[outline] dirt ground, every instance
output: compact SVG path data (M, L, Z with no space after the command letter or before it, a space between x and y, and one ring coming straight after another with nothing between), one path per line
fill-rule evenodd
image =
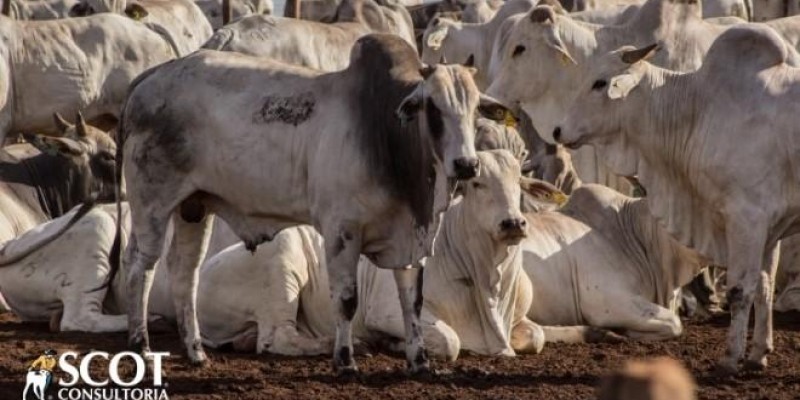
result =
M685 333L680 339L665 342L579 345L548 344L541 354L504 358L494 358L465 355L454 363L434 362L441 375L427 378L409 378L403 373L404 362L401 356L380 354L359 357L360 376L344 380L332 375L328 357L294 359L272 356L262 356L210 351L211 365L204 368L194 368L187 364L176 333L165 330L151 335L154 350L169 351L173 354L165 365L165 378L170 399L222 399L329 398L385 399L408 398L478 398L593 399L596 388L603 376L627 359L668 355L681 360L689 367L698 383L700 399L798 399L800 393L800 314L776 314L775 352L770 359L770 368L765 372L743 374L735 378L715 378L710 371L715 361L722 353L728 316L702 323L688 322ZM104 334L49 333L47 324L21 323L8 313L0 316L0 400L21 398L26 367L44 349L87 351L96 349L114 353L125 350L124 333ZM100 364L94 370L104 370ZM132 368L122 372L132 374Z

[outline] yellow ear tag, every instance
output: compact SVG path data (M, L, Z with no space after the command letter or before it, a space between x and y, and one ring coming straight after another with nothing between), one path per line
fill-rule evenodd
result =
M505 127L516 128L517 122L514 116L510 111L506 110L504 114L504 119L503 119Z
M559 58L563 66L567 66L571 64L571 62L568 57L564 54L563 53L559 53Z

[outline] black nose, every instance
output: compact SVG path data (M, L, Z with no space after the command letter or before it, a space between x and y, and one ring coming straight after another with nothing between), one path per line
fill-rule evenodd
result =
M463 180L470 179L476 176L478 171L479 166L479 162L477 158L464 157L454 160L454 167L457 178Z
M560 127L556 127L553 132L553 137L555 141L560 143L561 132L561 128Z
M503 220L500 224L501 230L506 231L514 231L519 232L524 230L526 226L527 222L524 218L511 218Z

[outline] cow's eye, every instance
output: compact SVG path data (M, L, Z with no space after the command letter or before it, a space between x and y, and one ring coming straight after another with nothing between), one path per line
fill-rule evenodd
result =
M600 80L595 81L592 87L592 90L600 90L607 86L607 81L602 79Z
M512 53L512 57L515 57L521 54L526 50L525 46L521 45L519 45L515 47Z
M484 188L485 186L484 184L474 181L472 183L473 188L478 189Z

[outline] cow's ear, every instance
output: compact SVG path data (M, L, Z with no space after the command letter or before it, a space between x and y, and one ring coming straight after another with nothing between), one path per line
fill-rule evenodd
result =
M523 191L533 197L533 199L539 202L547 204L554 204L558 206L562 206L568 200L568 196L553 185L544 181L523 176L520 179L520 186Z
M518 120L512 111L493 98L485 94L481 94L479 99L478 110L479 114L485 118L495 121L503 123L508 126L515 126Z
M73 127L73 125L68 122L57 112L56 111L53 115L55 125L59 132L63 134L64 133L69 129Z
M641 79L641 76L631 73L627 73L610 78L609 86L607 92L608 97L611 99L621 99L626 97L639 83Z
M401 102L396 112L396 116L401 122L403 124L416 118L418 112L422 111L423 103L423 98L420 84L414 91Z
M141 20L145 18L149 15L148 11L139 3L129 3L125 9L125 14L130 18L137 21Z
M449 28L448 24L438 23L441 21L437 21L437 24L432 26L431 30L427 34L425 41L425 43L430 49L435 50L439 50L448 34Z
M563 65L577 65L577 61L573 58L561 39L558 32L554 29L548 29L548 30L544 37L545 42L547 46L551 49L555 51L560 60Z

